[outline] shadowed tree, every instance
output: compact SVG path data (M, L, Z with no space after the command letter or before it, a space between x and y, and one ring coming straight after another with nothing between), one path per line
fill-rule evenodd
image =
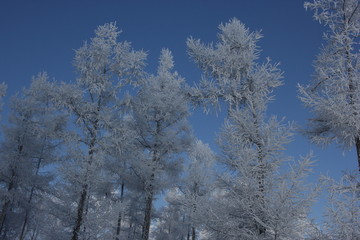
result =
M2 206L0 217L0 233L1 239L12 239L17 238L21 240L25 239L28 233L32 234L38 229L34 229L35 214L39 215L44 213L42 207L44 201L43 195L48 194L51 189L50 183L53 179L53 173L49 170L43 171L58 160L57 152L60 136L64 129L66 122L66 117L57 111L56 107L51 102L51 92L55 85L47 81L47 75L43 73L34 78L30 87L11 99L11 113L9 119L10 125L4 128L5 138L1 145L0 180L2 188L0 193Z

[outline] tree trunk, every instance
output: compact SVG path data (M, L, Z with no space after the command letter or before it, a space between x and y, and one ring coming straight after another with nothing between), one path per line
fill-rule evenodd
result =
M146 195L146 203L144 221L142 235L142 239L144 240L148 240L150 231L151 219L152 204L153 200L154 189L153 185L155 177L155 168L153 167L150 177L148 186L145 186ZM153 153L152 162L154 163L158 162L158 153L156 149L156 147ZM160 131L160 124L161 123L157 122L156 135L157 137Z
M122 182L121 187L121 191L120 198L121 210L120 208L117 224L116 235L115 240L119 240L120 233L121 229L121 225L123 212L123 203L124 187L124 182Z
M24 240L25 235L25 231L27 224L29 215L29 211L27 208L25 215L24 221L22 227L20 235L19 240Z
M258 183L258 194L255 196L259 199L260 211L258 212L260 220L264 222L265 220L263 209L265 209L265 175L266 171L265 166L265 161L264 146L261 140L262 138L260 131L259 117L256 110L258 105L254 102L252 102L253 109L252 110L252 115L256 129L255 137L254 139L250 139L255 145L257 149L258 154L257 159L257 171L256 175ZM265 234L266 230L266 229L262 224L257 222L255 225L258 231L259 236L260 235ZM250 82L250 87L249 85L250 90L254 93L255 92L254 87L252 82Z
M353 115L357 116L357 112L355 107L354 94L359 90L354 82L354 72L352 64L351 53L352 46L347 37L345 40L344 46L346 62L345 61L346 66L347 76L349 83L348 87L349 89L349 96L350 100L349 103L353 109ZM355 144L357 153L358 169L360 172L360 141L359 136L355 136ZM346 28L347 30L350 19L348 19L345 13L345 0L343 3L343 8L344 16L343 14L344 28L344 32L347 36ZM356 8L355 8L353 13L350 18L351 18L354 13L359 6L359 4L357 4Z
M132 217L129 223L128 231L128 235L127 239L129 240L131 238L132 228L132 222L133 220Z
M4 235L3 234L7 212L11 203L10 199L9 198L4 204L1 211L0 218L0 236ZM9 192L13 189L15 184L14 180L15 176L15 171L13 168L12 173L11 180L8 187L8 192Z
M28 222L30 211L31 210L27 208L25 214L25 216L19 239L19 240L23 240L25 237L25 230ZM35 189L35 186L33 186L30 191L30 195L28 201L29 208L31 204ZM35 176L39 176L38 175L40 168L42 160L41 156L38 160ZM43 149L42 150L43 152Z
M265 182L264 184L265 178L265 169L264 165L263 160L261 157L259 160L258 180L259 195L258 196L260 203L260 207L259 216L262 221L264 221L264 214L263 210L265 206L265 198L264 194L265 188ZM258 223L257 222L258 234L260 235L265 234L266 230L266 229L262 224Z
M0 238L3 234L5 223L6 218L7 214L7 211L10 205L11 201L9 200L7 200L3 206L1 211L0 220Z
M360 137L356 137L355 139L356 145L357 158L358 162L358 169L360 172Z
M128 239L135 239L136 233L136 229L137 227L134 223L134 227L132 227L133 231L132 232L130 231L131 227L129 230L129 235ZM132 237L131 235L132 233Z
M36 228L33 233L31 237L31 240L36 240L38 235L38 229Z
M77 211L77 217L75 225L73 231L71 240L78 240L78 237L80 229L82 224L84 211L85 204L88 192L88 186L86 183L83 187L83 189L80 198Z
M151 221L152 202L153 200L153 187L151 183L148 188L148 190L146 200L146 204L145 213L143 230L142 237L143 240L148 240L149 238L150 229Z
M191 232L192 230L192 240L196 240L196 231L195 227L192 227Z
M259 217L261 221L265 221L264 213L263 210L265 207L265 170L264 155L263 151L264 145L260 142L258 141L255 143L258 149L258 167L257 174L258 186L258 190L259 192L257 196L260 204ZM266 230L266 228L260 223L256 223L256 227L259 235L265 234ZM260 135L258 134L257 134L259 139L260 139Z
M1 211L0 216L0 236L4 235L3 234L5 223L6 218L8 209L11 204L11 200L7 200L4 204ZM14 166L16 167L11 170L11 179L7 190L8 194L12 189L16 188L16 184L15 180L17 169L16 165ZM19 160L22 154L23 149L23 145L21 144L20 143L17 147L18 153L17 161ZM6 237L6 232L4 234ZM20 139L19 140L20 142Z
M93 131L90 131L90 136L91 134L92 138L89 145L88 156L89 158L87 162L87 167L86 172L84 178L85 182L82 188L82 190L77 210L77 215L75 225L73 229L72 236L71 240L78 240L81 227L83 223L84 212L88 205L86 206L87 199L89 198L88 193L89 187L88 183L89 175L89 170L92 164L93 157L94 153L94 148L97 141L97 137L96 135L98 127L98 120L96 120L93 127Z
M120 240L119 235L120 237L121 226L122 216L122 212L120 209L118 218L117 222L117 226L115 240Z

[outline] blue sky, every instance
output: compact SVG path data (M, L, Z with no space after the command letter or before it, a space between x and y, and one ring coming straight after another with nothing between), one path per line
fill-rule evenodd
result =
M154 72L160 51L164 46L173 52L176 70L192 85L200 79L201 73L187 55L185 42L188 37L200 38L204 42L215 42L219 24L227 22L231 18L236 17L252 30L262 30L264 38L258 43L262 50L261 57L270 57L273 61L281 63L280 67L284 72L284 85L274 92L275 100L269 107L269 114L274 114L280 117L286 117L286 121L294 121L303 128L310 115L297 98L296 84L308 84L313 72L312 63L318 53L322 43L322 33L325 29L312 19L312 12L303 9L303 0L156 0L52 0L1 0L0 5L0 82L8 83L8 97L25 86L29 86L32 76L42 71L47 71L50 77L60 81L72 81L76 76L72 63L74 50L80 47L84 41L93 36L94 29L99 25L116 21L118 27L123 30L120 39L130 41L135 49L143 49L149 53L147 71ZM287 150L287 154L296 158L300 155L305 155L312 150L317 161L312 181L321 173L327 173L337 179L343 170L356 169L357 165L355 151L344 151L335 145L322 149L313 145L304 137L297 134ZM196 135L216 149L214 139L224 119L213 114L205 115L199 110L194 112L190 119Z

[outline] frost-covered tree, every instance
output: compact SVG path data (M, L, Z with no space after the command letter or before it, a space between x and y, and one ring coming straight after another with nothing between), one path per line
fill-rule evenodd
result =
M359 173L347 173L337 182L330 178L326 178L325 181L327 183L329 196L328 204L325 216L325 231L328 236L328 239L338 239L351 240L360 239L360 182Z
M176 190L178 189L173 189L168 191L165 199L167 204L160 209L160 216L156 220L154 224L154 230L152 234L152 237L157 240L165 240L170 239L179 240L190 239L190 235L191 227L188 222L189 220L185 213L184 214L183 208L181 204L179 204L178 198L182 194Z
M267 122L262 121L258 131L263 148L261 152L263 167L259 167L259 148L252 140L255 136L254 123L251 118L245 118L245 112L240 112L227 121L221 133L219 141L222 151L219 161L226 166L227 171L218 177L218 196L215 196L209 211L207 228L214 238L219 239L298 239L304 236L302 231L307 219L316 191L312 191L306 183L306 179L311 169L310 156L288 166L284 165L288 159L281 153L284 148L284 144L288 143L291 133L288 127L283 125L274 118L270 118Z
M192 240L198 239L197 237L197 233L207 219L204 219L207 203L214 188L214 172L213 165L215 161L215 156L207 144L206 145L199 140L195 142L190 150L188 163L184 170L184 179L178 188L180 193L177 198L173 200L174 204L180 205L183 211L183 214L189 227L189 234Z
M168 191L165 198L166 206L161 209L161 213L154 225L155 230L153 235L155 239L186 239L190 240L200 239L200 233L203 232L204 225L207 221L205 218L208 205L208 201L214 190L214 172L213 165L215 161L215 156L207 144L202 143L200 140L194 142L189 150L189 157L186 161L181 180L176 185Z
M98 27L95 31L95 36L89 43L85 42L83 46L76 51L74 62L79 76L74 83L60 85L54 99L58 105L67 110L74 120L74 124L69 130L74 130L66 137L68 161L63 166L64 179L68 183L65 187L68 199L67 206L76 206L73 217L71 239L75 240L79 239L79 235L92 235L91 228L86 227L86 218L95 217L97 213L88 216L89 210L94 210L100 197L107 193L104 189L111 191L107 188L109 179L104 171L104 164L107 157L107 144L112 143L106 138L108 131L117 127L116 122L118 112L122 105L119 99L121 89L132 82L141 74L146 54L141 51L134 51L129 42L118 42L119 32L115 24L111 23Z
M219 41L214 45L205 45L198 40L191 38L187 41L190 55L204 72L204 77L199 86L188 93L199 104L212 104L219 105L222 101L228 109L228 116L219 139L219 144L222 150L220 161L226 167L227 171L219 176L217 194L209 211L207 227L213 238L220 239L279 239L294 236L296 222L306 216L310 200L305 197L297 204L295 199L303 197L295 189L300 187L302 183L298 178L293 185L289 185L277 174L284 159L282 152L284 145L289 142L291 134L289 127L283 124L274 117L266 118L266 111L267 105L272 98L271 93L273 89L281 85L282 75L276 64L272 64L269 59L263 63L259 63L259 50L257 43L261 36L258 32L250 32L238 19L233 19L227 23L220 25ZM287 212L292 213L287 215L275 201L282 197L281 202L287 202ZM287 223L287 232L280 234L278 230L284 228ZM303 167L299 173L302 177L307 168ZM306 160L300 164L308 166L310 162ZM275 214L275 209L281 212Z
M1 83L0 86L0 98L1 100L0 105L0 109L2 109L3 101L2 103L2 98L6 95L7 85L5 83Z
M269 61L264 64L257 64L256 61L259 57L259 50L257 46L257 42L261 37L260 33L256 32L251 32L238 19L232 19L229 23L219 25L220 33L218 36L219 40L215 46L211 45L207 46L203 44L198 40L190 38L187 43L190 55L204 72L206 78L202 80L199 86L190 93L194 100L203 103L211 103L217 105L220 99L226 102L228 109L228 117L234 118L235 127L240 129L234 132L245 137L240 144L253 148L255 165L253 174L257 180L258 192L258 197L261 202L263 198L265 173L266 166L265 161L265 148L261 128L264 128L264 113L267 103L270 98L268 95L271 90L281 84L281 74L275 65L271 65ZM226 151L235 151L243 146L231 146ZM264 229L259 229L260 234L264 233ZM236 155L235 161L239 159ZM233 164L229 162L228 165Z
M141 205L142 201L138 201L139 197L143 194L143 185L132 169L132 163L140 160L143 156L137 145L138 143L134 137L138 134L133 127L133 119L130 112L125 112L124 117L119 117L117 126L115 130L111 131L111 135L106 138L110 147L108 148L110 157L105 166L108 173L114 175L113 180L114 180L113 185L114 185L112 197L113 200L117 205L116 209L118 213L116 220L114 221L116 230L114 231L116 240L126 238L130 235L133 235L134 229L137 237L138 235L136 230L140 225L138 219L142 212L143 205Z
M248 104L246 102L249 92L254 92L255 87L259 96L267 95L274 88L281 85L281 73L277 67L277 64L271 64L269 60L263 64L258 64L257 61L259 57L259 50L257 43L261 36L260 32L251 32L238 20L234 18L227 23L219 25L220 33L218 36L218 41L213 47L213 44L205 45L199 40L190 37L187 42L188 50L190 56L198 65L200 69L204 71L204 76L200 84L191 91L190 95L193 101L205 106L209 104L219 106L220 101L224 101L229 112L237 110ZM265 106L256 106L261 110ZM251 79L256 77L257 81ZM262 101L256 104L262 104Z
M245 144L250 144L256 153L256 157L257 161L255 174L258 182L259 194L259 199L263 198L265 171L266 167L265 160L266 148L261 131L265 124L264 114L266 109L266 105L271 98L269 94L273 89L281 84L281 73L276 65L271 64L269 60L262 64L257 63L259 56L259 49L256 42L261 38L260 32L251 32L238 19L232 19L229 23L219 25L220 33L218 36L219 40L216 44L215 47L211 45L207 46L203 44L198 40L190 38L187 43L190 55L199 66L205 72L205 77L197 88L190 92L191 97L196 101L218 105L219 101L224 101L228 110L228 117L233 117L239 126L239 131L244 131L250 134L247 138ZM265 230L259 229L260 234Z
M309 86L299 86L300 98L306 106L310 108L314 116L309 122L309 128L307 132L313 142L319 144L327 144L334 141L346 148L356 147L359 171L360 171L360 126L359 122L360 106L360 65L359 56L360 8L360 2L357 0L313 0L315 1L305 3L305 8L314 10L314 18L328 28L324 36L326 44L322 49L315 62L315 75L312 82Z
M189 146L191 139L191 135L187 119L189 113L187 100L183 89L185 84L184 80L178 73L173 71L174 64L172 55L169 50L162 50L159 61L157 75L147 77L142 84L136 97L132 100L133 118L133 128L137 133L134 137L140 152L142 153L137 160L133 162L131 167L142 183L145 196L145 204L142 239L148 240L151 221L152 207L154 197L161 191L167 188L182 167L180 153L184 152Z
M189 150L189 157L186 161L181 180L178 184L167 192L165 199L167 203L165 207L161 210L161 214L155 225L155 239L186 239L192 240L199 239L199 234L203 229L204 224L206 222L208 202L214 189L214 172L213 165L215 161L215 156L208 145L199 140L196 140Z
M27 238L45 226L36 226L36 215L41 215L45 217L44 213L46 213L42 207L44 203L43 196L50 193L51 189L50 183L53 178L53 173L49 172L49 167L57 161L58 157L57 147L59 143L59 137L65 126L66 120L65 116L59 113L56 108L51 102L51 92L53 88L53 84L47 81L47 75L43 73L34 78L29 89L24 89L22 93L12 98L11 105L11 113L9 119L9 126L4 127L4 140L1 144L0 177L0 194L1 202L0 225L0 235L1 239L17 239L22 240Z

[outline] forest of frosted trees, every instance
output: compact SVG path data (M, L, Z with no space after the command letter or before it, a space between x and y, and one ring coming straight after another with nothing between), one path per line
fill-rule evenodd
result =
M314 13L314 19L325 26L324 44L314 62L314 75L308 85L298 85L299 98L313 115L303 130L312 143L325 146L333 142L346 149L356 149L353 171L345 172L339 182L323 175L316 184L308 180L315 160L311 153L305 156L286 156L285 150L295 134L300 134L296 127L268 111L268 104L273 101L273 91L286 82L279 64L263 57L258 43L262 36L260 32L249 29L236 17L218 26L216 43L207 43L189 36L186 44L189 57L202 72L202 79L191 85L176 70L176 63L170 50L164 48L159 54L157 71L153 73L146 72L147 52L133 49L130 42L124 41L116 24L108 23L97 27L93 37L76 50L73 63L78 77L71 82L52 81L45 71L34 76L30 85L12 97L8 105L10 111L1 130L0 155L0 240L93 240L97 239L130 240L239 240L360 240L360 56L359 52L360 12L360 0L315 0L305 3L305 8ZM188 120L191 113L198 108L203 109L207 118L214 118L219 110L226 113L221 129L209 129L217 133L216 141L219 148L216 152L195 136ZM323 223L319 225L309 217L313 205L324 191L328 197ZM6 96L6 84L1 84L0 97Z

